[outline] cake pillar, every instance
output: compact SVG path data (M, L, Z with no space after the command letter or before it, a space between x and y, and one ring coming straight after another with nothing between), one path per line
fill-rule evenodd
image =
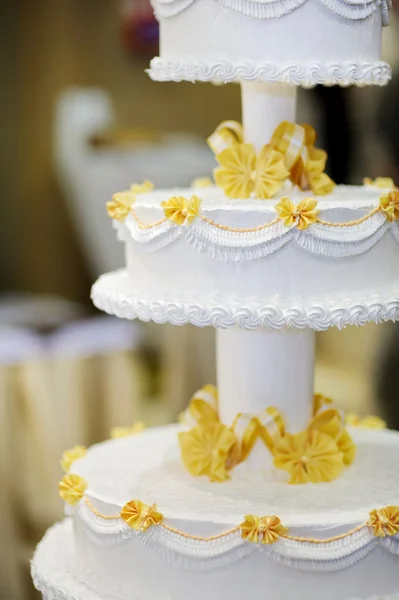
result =
M279 124L283 121L288 121L295 122L296 118L297 88L287 84L255 82L242 83L242 105L244 132L245 142L254 144L258 152L261 147L269 142L274 131Z
M312 411L314 376L315 332L310 329L287 329L279 331L264 329L252 331L236 328L225 330L217 329L217 368L219 399L219 412L222 422L229 425L233 422L238 413L260 414L267 407L274 406L282 412L288 430L293 433L302 430L308 425Z

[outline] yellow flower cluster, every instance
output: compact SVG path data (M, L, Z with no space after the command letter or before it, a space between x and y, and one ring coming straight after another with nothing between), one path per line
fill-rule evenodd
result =
M132 427L115 427L111 429L110 435L111 439L116 439L121 438L128 437L132 435L136 435L142 432L146 429L146 424L141 421L137 421L133 423Z
M281 536L288 534L288 529L283 526L279 518L275 516L269 516L259 517L252 515L247 515L244 521L240 526L242 538L251 543L272 544L278 541Z
M243 199L248 199L253 193L255 198L264 199L272 198L278 191L289 176L289 172L285 167L283 155L268 145L264 146L258 156L253 146L249 144L238 144L226 149L216 157L221 166L215 170L214 174L216 185L222 188L228 197Z
M59 494L62 499L67 503L71 505L77 504L82 498L88 486L88 485L85 479L75 474L65 475L59 484Z
M320 212L317 208L317 201L310 198L302 200L296 207L289 198L285 197L275 206L275 208L280 218L286 227L291 227L295 224L299 230L304 230L317 220L317 216Z
M157 507L155 504L151 506L145 504L138 500L132 500L124 506L120 514L121 518L125 521L130 528L137 530L146 531L152 526L161 524L164 518L162 514L157 511Z
M394 189L386 195L381 197L380 202L380 209L384 212L386 216L389 221L394 221L399 220L399 191Z
M265 145L257 155L253 145L244 143L242 125L235 122L227 122L220 125L208 141L216 154L216 158L220 165L214 172L216 185L222 188L228 197L242 199L253 197L259 199L269 199L274 197L288 179L304 190L309 190L318 195L324 195L333 192L335 184L324 172L328 155L324 151L315 148L316 134L313 128L308 125L301 126L287 122L281 123L274 133L269 144Z
M191 224L198 215L201 203L201 201L197 196L193 195L190 201L183 197L173 197L168 200L161 203L161 205L164 209L165 217L178 225Z
M87 449L83 446L77 445L71 449L64 452L62 456L61 463L63 469L67 474L70 469L71 465L77 460L81 458L86 455Z
M345 420L347 425L354 427L364 428L369 429L384 429L387 427L387 423L381 418L376 416L368 415L362 418L357 415L353 413L348 413Z
M381 538L389 536L393 536L399 534L399 506L389 506L379 510L373 510L370 514L370 518L367 525L374 530L374 535Z
M261 439L273 454L275 467L287 471L290 484L316 483L333 481L340 476L344 468L351 465L355 459L356 449L352 439L345 427L341 413L334 408L330 400L321 396L315 396L314 409L314 417L305 431L295 434L285 433L284 420L277 409L268 409L269 420L273 421L272 430L280 432L277 439L272 439L260 416L251 418L247 423L245 429L238 435L236 425L241 420L239 416L231 427L221 424L218 415L216 389L211 405L202 399L214 388L208 386L195 395L188 410L189 414L197 424L192 428L179 434L179 440L183 464L193 476L206 476L213 482L223 482L230 478L229 470L247 458L257 439Z
M388 177L378 177L374 180L373 180L369 178L365 178L363 181L364 185L370 187L381 189L395 189L395 185L393 179Z
M153 184L149 181L145 181L140 184L133 184L129 191L120 192L113 195L112 200L107 203L107 212L111 218L120 221L124 221L129 214L134 203L136 195L149 192L154 188Z
M228 460L231 452L236 443L236 437L230 428L220 423L213 423L199 425L187 432L180 433L179 437L182 459L184 464L190 473L195 476L207 475L211 481L216 482L222 482L230 478L228 471Z

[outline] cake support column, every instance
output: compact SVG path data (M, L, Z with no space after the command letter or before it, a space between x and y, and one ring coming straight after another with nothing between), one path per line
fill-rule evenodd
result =
M312 411L314 376L315 332L309 329L299 330L289 328L279 331L260 329L253 331L236 328L217 331L217 367L219 398L219 411L222 422L230 426L239 412L258 415L269 406L277 407L284 416L287 428L291 432L297 432L305 428L310 420ZM245 142L253 144L258 152L269 141L276 127L284 120L295 122L296 114L297 88L286 84L271 84L256 82L242 84L242 105ZM246 462L250 467L268 469L272 466L272 456L262 443L258 443Z
M258 415L267 407L274 406L282 412L288 430L293 433L304 429L310 421L312 411L314 376L315 332L310 329L286 329L279 331L264 329L250 331L243 329L234 328L225 330L218 329L216 334L217 346L217 369L219 400L219 412L222 422L230 426L239 412Z
M245 142L253 144L258 152L261 147L269 142L274 131L279 124L283 121L296 122L297 92L297 88L292 85L276 83L274 84L259 82L242 83L242 108Z

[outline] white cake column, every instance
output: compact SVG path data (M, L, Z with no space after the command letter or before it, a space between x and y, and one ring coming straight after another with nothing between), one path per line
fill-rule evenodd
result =
M283 121L288 121L295 122L296 118L297 96L297 88L286 84L271 84L259 82L242 83L242 107L244 131L245 142L254 144L257 150L269 142L274 131L279 124Z
M266 407L275 406L280 410L285 418L287 427L290 432L297 432L305 428L311 418L312 408L314 376L315 334L313 330L286 329L279 331L266 329L250 330L233 328L225 330L217 330L217 370L220 407L220 416L223 423L231 425L238 413L260 414Z
M238 413L260 414L266 407L275 406L280 410L285 418L287 429L291 432L296 432L305 428L311 417L313 396L314 374L315 332L309 329L302 330L288 329L278 331L263 329L252 331L235 328L217 331L217 367L221 422L230 425ZM284 120L296 122L296 88L285 84L256 83L242 83L243 118L245 142L254 144L258 152L264 144L268 143L276 127ZM250 467L269 469L272 465L272 457L263 444L258 443L247 462Z

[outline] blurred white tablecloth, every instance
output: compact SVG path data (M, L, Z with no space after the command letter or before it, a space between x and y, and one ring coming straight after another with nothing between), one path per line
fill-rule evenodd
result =
M28 329L9 327L0 327L0 597L5 600L19 600L25 597L21 589L33 544L49 525L61 517L63 508L57 494L57 484L62 474L59 462L63 451L76 444L88 445L107 438L111 427L131 424L142 417L141 398L145 396L146 372L140 359L141 329L134 324L107 317L98 317L64 326L51 333L41 334Z

